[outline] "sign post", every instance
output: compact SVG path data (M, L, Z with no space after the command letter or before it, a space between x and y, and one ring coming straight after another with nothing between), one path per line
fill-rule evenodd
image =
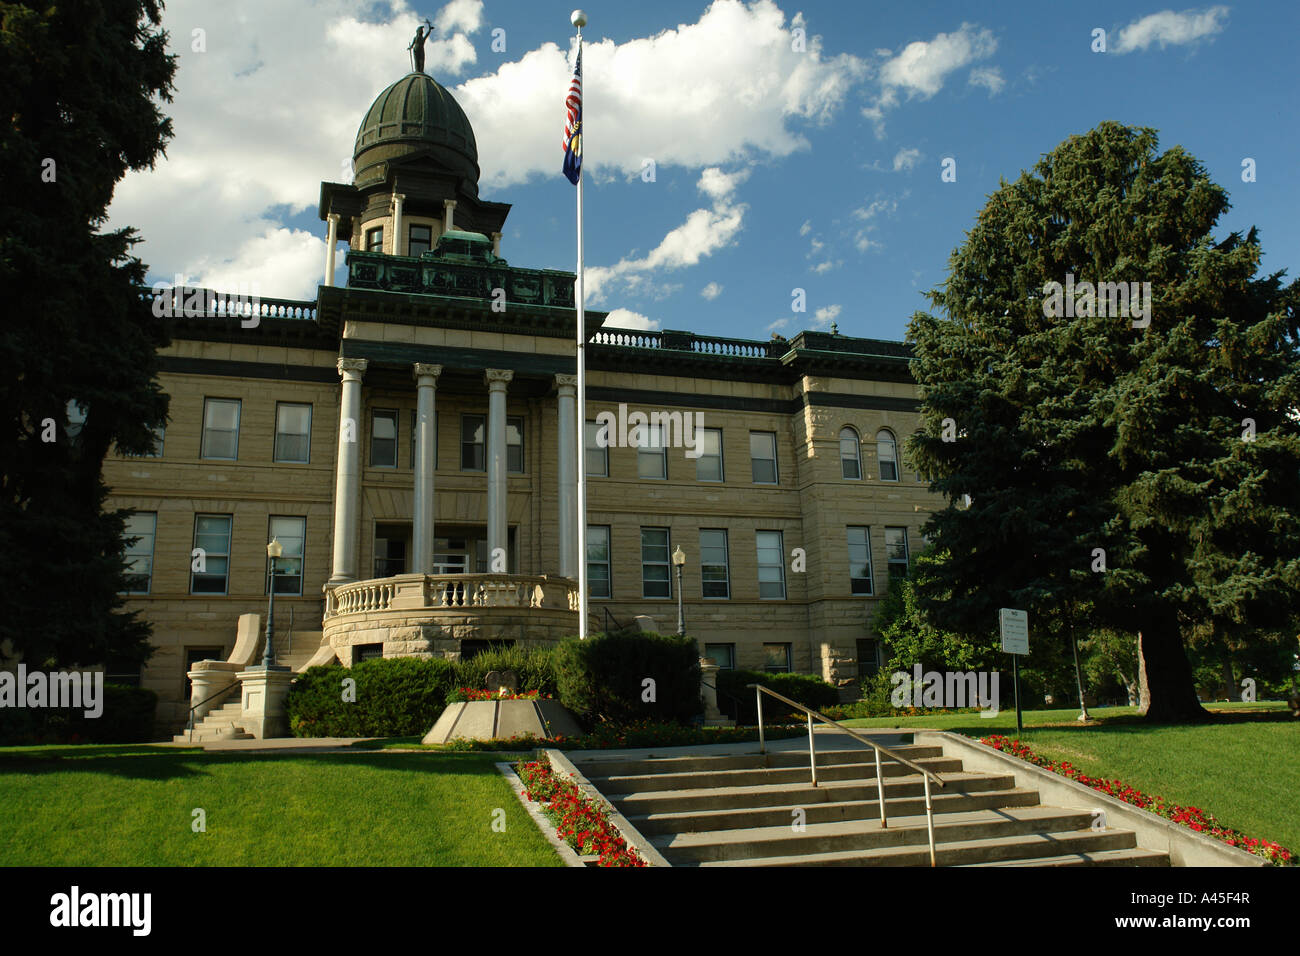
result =
M1013 679L1016 707L1016 726L1018 735L1023 734L1022 710L1019 692L1018 671L1018 656L1029 654L1028 619L1027 611L1002 607L999 612L999 620L1002 651L1013 655Z

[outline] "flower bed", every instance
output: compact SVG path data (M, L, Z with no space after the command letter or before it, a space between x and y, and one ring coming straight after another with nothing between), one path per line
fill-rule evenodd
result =
M519 693L499 693L484 689L466 688L456 688L446 695L446 703L506 700L553 700L553 695L543 694L536 690Z
M544 755L538 760L516 764L516 769L528 799L543 804L540 811L555 825L558 836L579 853L597 854L600 866L619 867L643 867L647 864L630 848L614 826L608 822L608 809L584 795L575 784L556 775Z
M1067 761L1053 761L1034 752L1025 744L1002 735L993 735L980 738L981 743L1040 767L1064 776L1137 807L1147 810L1175 822L1261 857L1278 866L1295 865L1295 855L1290 850L1270 841L1251 838L1221 824L1212 816L1199 808L1169 803L1159 796L1152 797L1124 784L1118 780L1109 780L1087 776Z

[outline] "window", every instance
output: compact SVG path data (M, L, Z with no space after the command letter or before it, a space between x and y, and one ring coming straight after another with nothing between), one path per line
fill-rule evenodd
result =
M523 419L519 417L507 418L506 432L507 454L507 472L518 474L524 473Z
M702 592L703 598L729 598L728 546L726 530L700 529L700 553Z
M303 561L306 517L279 517L273 516L269 518L268 540L277 539L283 548L282 556L275 561L275 594L299 595L303 594ZM268 581L270 574L270 560L269 555L267 561Z
M124 577L124 592L134 594L149 594L151 587L152 567L157 513L137 513L126 518L123 536L127 543L124 552L124 557L127 565Z
M462 454L461 469L468 471L485 471L485 415L462 415Z
M371 467L396 468L397 462L398 410L374 409L372 413L371 426Z
M857 646L858 668L859 677L871 677L877 674L881 665L880 645L877 639L859 639L855 642Z
M756 535L759 588L760 599L784 599L786 595L785 590L782 533L778 531L757 531Z
M417 257L431 249L432 235L431 227L427 225L413 224L409 226L408 239L408 245L407 256Z
M205 399L201 457L206 459L237 460L239 424L241 405L240 400L216 399Z
M589 597L612 598L612 590L610 552L610 536L611 530L609 526L593 526L589 525L587 529L586 547L587 551L587 573Z
M765 660L764 671L771 673L785 673L791 671L791 643L764 643L763 648Z
M586 460L585 467L587 476L609 477L608 464L609 427L607 423L598 423L594 421L585 421Z
M846 479L858 480L862 477L860 457L860 445L858 433L852 427L844 427L840 433L840 456L842 468L842 477Z
M406 573L408 546L411 540L412 528L410 524L393 524L375 523L374 577L381 578Z
M730 670L735 668L735 643L729 643L719 644L711 643L705 645L705 657L711 658L716 662L720 669Z
M371 644L362 644L353 646L353 663L383 658L384 647L383 643L373 643Z
M885 541L888 564L888 572L890 577L905 577L908 569L908 560L907 529L903 527L886 527L885 532Z
M855 595L873 595L873 580L871 560L869 529L865 527L851 527L847 527L847 541L850 572L851 593Z
M376 227L366 231L366 251L383 253L383 235L384 231L382 227Z
M299 404L277 403L276 418L276 430L274 450L274 462L308 463L310 454L311 404Z
M670 571L669 529L664 528L641 528L641 542L643 585L643 598L668 598L672 597Z
M227 594L232 519L230 515L201 515L195 515L194 548L201 549L202 554L192 557L191 594ZM203 570L192 570L197 566Z
M897 445L893 435L888 429L881 429L876 436L880 481L898 481Z
M638 476L644 479L667 479L667 450L665 446L662 424L648 425L641 426L637 436L639 440L637 444Z
M776 454L776 434L769 432L750 432L750 447L752 466L752 479L754 483L774 484L778 483L778 474Z
M714 428L697 428L696 433L697 449L701 456L696 460L697 480L720 482L724 480L722 449L722 430Z

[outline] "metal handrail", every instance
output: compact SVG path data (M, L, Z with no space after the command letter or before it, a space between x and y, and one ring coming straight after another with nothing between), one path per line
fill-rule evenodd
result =
M224 694L232 688L237 686L240 682L237 679L220 690L198 702L190 707L186 727L189 737L189 743L192 743L192 735L194 727L194 713L196 709L211 700Z
M946 784L937 774L904 757L811 708L790 699L760 684L747 684L747 688L756 690L760 753L766 753L763 719L762 696L765 693L803 712L807 715L812 786L817 787L813 717L837 728L874 749L881 828L886 829L888 825L880 759L882 752L899 763L913 769L923 776L930 861L932 868L937 865L936 860L930 780L934 781L941 788Z

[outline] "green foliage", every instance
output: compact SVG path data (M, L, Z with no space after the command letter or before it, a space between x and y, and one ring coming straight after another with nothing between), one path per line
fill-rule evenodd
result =
M558 695L563 705L589 726L602 722L625 724L641 720L686 722L701 712L698 652L693 638L645 633L610 633L582 640L570 639L557 646L553 657ZM646 678L655 680L655 701L644 700Z
M716 673L719 692L719 707L743 725L757 723L756 691L746 688L750 684L761 684L773 691L820 712L840 703L837 689L814 675L786 673L771 673L749 670L721 670ZM804 720L804 714L773 698L765 696L763 702L764 722L796 716L800 720ZM734 702L725 697L724 693L736 698ZM738 705L739 713L731 713Z
M557 696L556 677L552 659L554 647L540 647L528 648L517 645L505 645L492 647L469 660L456 662L456 687L495 689L486 687L487 674L492 671L512 671L517 675L519 692L536 691L552 696Z
M297 677L290 689L286 704L292 734L301 737L353 737L423 735L433 726L445 707L446 694L457 685L454 664L442 659L404 658L387 658L360 662L347 669L337 664L310 668ZM356 680L355 701L344 701L344 681L347 677Z
M134 613L123 613L123 514L106 511L102 463L110 448L139 455L152 447L151 429L166 421L168 401L157 380L157 350L168 343L168 325L137 292L147 270L130 252L138 237L129 229L100 233L115 186L127 171L151 167L172 132L158 105L171 99L175 59L166 54L160 4L151 0L81 0L71 4L0 3L0 79L6 121L0 128L0 282L8 321L0 325L0 351L7 365L0 383L0 487L0 578L6 582L7 598L0 634L33 667L105 665L128 667L149 657L149 625ZM86 410L79 434L70 430L67 409L73 399ZM75 584L76 600L68 600L69 583ZM53 427L56 441L42 440Z
M0 708L0 744L13 745L75 743L140 743L155 739L155 718L158 696L153 690L109 684L105 684L103 690L102 713L96 718L86 717L83 709L43 708Z

